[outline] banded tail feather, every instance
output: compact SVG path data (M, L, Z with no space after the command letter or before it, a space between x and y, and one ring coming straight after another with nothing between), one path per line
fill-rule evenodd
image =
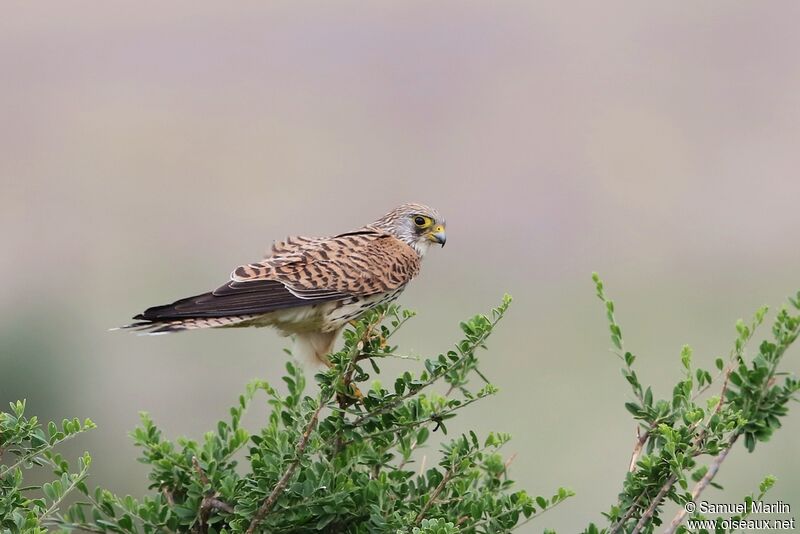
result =
M244 326L243 324L259 316L256 315L242 315L238 316L174 319L152 320L141 320L119 327L119 329L135 331L143 335L156 335L172 333L188 330L211 328L218 328L238 326Z
M195 329L246 326L246 323L270 313L320 302L334 300L339 295L328 295L314 298L312 302L306 295L299 296L289 289L281 282L270 280L256 280L244 282L233 280L213 291L181 299L169 304L152 307L133 317L136 322L120 327L148 334L163 334Z

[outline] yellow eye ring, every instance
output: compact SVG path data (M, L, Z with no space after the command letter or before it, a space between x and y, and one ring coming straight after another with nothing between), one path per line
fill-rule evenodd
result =
M427 218L419 215L418 215L414 217L414 221L415 225L421 228L423 228L430 225L431 223L430 219Z

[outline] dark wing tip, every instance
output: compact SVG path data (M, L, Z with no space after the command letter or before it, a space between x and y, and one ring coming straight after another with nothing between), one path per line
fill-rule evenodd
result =
M232 280L214 291L181 299L171 304L152 307L133 317L134 321L156 322L161 323L174 320L197 318L214 318L267 313L272 311L341 298L340 293L325 291L311 292L307 295L294 295L283 283L272 280L260 280L236 281Z

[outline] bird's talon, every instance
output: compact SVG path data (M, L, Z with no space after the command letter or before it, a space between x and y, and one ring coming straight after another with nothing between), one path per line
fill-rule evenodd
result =
M362 401L364 397L358 387L353 384L348 384L347 388L348 392L337 392L337 400L341 408L342 407L346 407Z
M353 384L350 384L351 396L357 400L358 401L362 401L364 397L364 396L358 387Z

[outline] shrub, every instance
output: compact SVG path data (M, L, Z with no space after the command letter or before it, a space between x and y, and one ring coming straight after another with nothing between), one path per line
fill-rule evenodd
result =
M479 315L460 325L465 337L452 350L426 360L419 376L407 371L386 386L378 379L382 359L402 356L389 340L414 314L392 306L371 312L344 332L344 349L330 356L331 368L316 375L317 395L306 394L306 375L291 361L286 364L285 394L264 381L253 381L224 420L200 440L167 440L148 414L141 414L141 425L131 433L149 470L150 494L140 499L118 496L100 487L91 492L85 482L91 458L85 453L74 472L53 447L95 426L91 421L65 420L60 428L50 422L45 430L34 417L25 419L23 402L12 403L10 413L0 413L0 479L0 532L43 532L49 527L96 532L138 533L175 532L224 533L382 532L424 534L511 532L574 494L561 487L549 499L514 489L501 449L511 436L494 432L481 439L472 431L447 439L447 423L466 407L498 392L479 369L477 354L509 307L509 296L488 316ZM636 439L617 502L603 515L609 526L588 525L583 534L650 533L662 524L662 505L668 500L682 506L664 532L686 532L684 504L696 500L713 481L728 453L740 440L750 453L775 433L800 387L798 380L780 371L781 360L800 332L800 293L790 301L794 312L781 308L773 323L771 340L763 341L750 357L745 349L766 317L767 307L759 309L750 323L737 322L737 337L727 358L717 358L714 372L695 366L690 346L679 351L682 376L667 398L658 398L651 387L643 385L634 366L637 357L625 347L614 304L605 294L603 282L594 274L595 288L605 308L614 349L631 390L631 400L624 405L636 423ZM265 427L252 433L241 426L242 415L255 399L265 397L270 411ZM49 465L57 479L40 487L23 486L23 470ZM439 456L430 468L418 456L434 434L440 437ZM761 499L775 481L769 475L745 502ZM60 511L65 498L73 490L81 499ZM718 520L714 532L725 532ZM706 519L694 512L691 519ZM747 513L727 519L744 519Z
M633 366L637 356L624 348L622 332L616 320L614 302L606 297L603 283L596 272L593 276L598 297L604 304L614 352L623 363L622 372L631 389L633 399L624 405L636 421L636 438L629 468L616 504L605 514L610 526L601 530L592 523L584 534L653 532L663 522L660 514L662 505L668 500L681 506L664 531L668 534L688 531L682 523L686 516L685 503L696 500L709 485L721 487L713 481L731 449L741 438L748 452L753 452L758 441L767 441L781 425L780 419L788 413L788 401L795 399L800 383L796 378L779 372L779 366L786 351L800 335L800 314L792 314L786 306L778 312L772 327L772 340L762 341L752 356L746 355L746 347L765 318L768 307L760 307L749 324L739 320L736 325L737 336L727 358L716 358L716 373L694 366L692 348L685 346L679 351L683 378L673 386L671 397L656 399L651 387L643 386ZM769 475L760 485L760 496L745 496L743 502L759 500L775 481ZM789 302L796 313L800 309L800 292ZM698 513L694 513L691 519L707 519ZM722 525L722 518L717 518L717 526ZM726 519L743 519L742 515ZM716 394L708 395L715 388Z
M82 422L77 419L63 421L60 429L55 422L49 422L44 429L36 417L25 418L25 401L10 403L11 412L0 412L0 461L10 458L6 464L0 464L0 533L22 532L34 534L46 532L46 527L54 522L61 504L67 495L75 489L86 491L85 481L91 461L88 453L80 457L78 472L70 472L69 465L53 448L96 426L89 418ZM52 469L57 478L39 487L23 486L23 470L45 466Z
M84 498L58 517L63 528L104 532L276 532L417 532L425 534L508 531L567 499L572 493L562 487L552 497L534 497L514 488L501 450L511 437L504 433L492 433L481 439L473 431L441 441L439 458L429 467L418 463L419 452L434 434L446 435L448 422L463 408L498 392L479 370L477 354L509 307L509 297L488 316L479 315L460 325L465 335L452 350L424 361L424 369L417 377L407 370L386 388L379 380L371 380L370 370L377 378L381 359L399 355L389 340L413 315L394 306L373 311L344 333L344 349L330 356L331 368L317 375L318 394L307 395L303 371L290 361L286 364L285 395L264 381L251 382L228 418L200 440L166 440L148 414L141 414L141 424L131 435L143 453L140 460L148 466L151 494L141 499L117 496L101 488L91 492L81 483L77 486ZM265 396L271 410L265 428L252 433L240 426L243 413L258 395Z

